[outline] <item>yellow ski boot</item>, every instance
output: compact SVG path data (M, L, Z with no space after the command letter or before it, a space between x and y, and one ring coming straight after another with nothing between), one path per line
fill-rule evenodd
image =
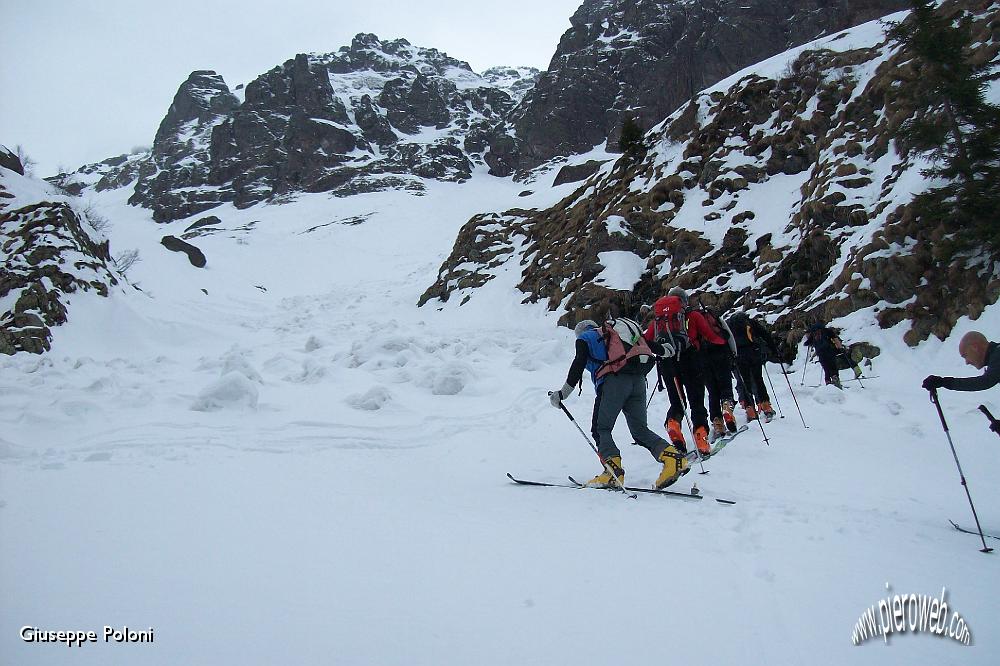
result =
M586 483L587 486L597 488L618 488L624 486L624 481L625 473L622 467L620 456L614 456L604 461L606 469L601 473ZM615 474L612 478L612 470Z
M654 485L655 489L663 489L675 483L680 476L686 472L689 466L687 458L673 446L671 445L666 447L660 455L658 460L663 463L663 468Z

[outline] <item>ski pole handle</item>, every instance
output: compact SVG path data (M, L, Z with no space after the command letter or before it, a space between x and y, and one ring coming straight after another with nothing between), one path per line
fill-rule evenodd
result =
M1000 422L994 417L986 406L981 404L978 408L988 419L990 422L990 430L1000 435Z

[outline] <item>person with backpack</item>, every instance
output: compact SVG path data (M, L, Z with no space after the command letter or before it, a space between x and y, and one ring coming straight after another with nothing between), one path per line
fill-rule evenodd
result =
M775 416L763 377L764 364L770 354L774 358L778 357L777 346L769 331L756 319L742 312L738 312L729 317L727 322L737 349L736 360L736 367L738 374L738 389L742 383L743 390L740 396L741 406L745 409L748 422L757 419L759 411L769 421Z
M839 388L843 389L839 376L838 358L843 348L843 344L839 336L839 330L828 327L823 322L817 322L808 328L804 345L812 348L823 370L826 384L831 384Z
M725 435L727 431L735 433L738 429L733 411L735 404L732 383L732 359L736 353L735 345L732 341L732 336L725 324L713 311L703 305L697 309L689 308L688 318L692 332L692 339L699 339L698 347L701 353L705 379L705 385L708 396L708 405L712 426L711 440L713 441Z
M613 440L612 431L619 415L624 413L629 430L636 443L647 449L663 467L654 485L657 489L669 486L688 470L689 464L682 452L648 428L646 408L646 376L654 363L654 355L673 354L672 350L655 341L647 342L637 322L624 318L606 321L600 328L593 320L582 320L575 328L575 356L563 387L551 394L550 399L553 406L558 408L563 400L567 399L581 382L584 369L589 369L596 393L592 422L592 432L604 470L588 482L588 486L603 488L623 487L625 474L620 451Z
M959 353L968 365L981 370L985 367L983 374L977 377L960 378L929 375L923 382L922 387L929 391L934 391L939 388L961 391L978 391L988 389L1000 383L1000 344L989 341L981 332L971 331L963 336L959 344Z
M656 341L671 348L674 353L658 359L657 369L660 382L668 394L669 404L665 424L668 436L675 448L686 453L687 447L681 426L685 413L685 395L691 412L692 432L699 453L707 457L712 450L708 438L708 414L704 402L705 389L699 352L691 343L688 328L685 302L671 289L671 293L658 299L653 306L654 317L644 335L648 342Z

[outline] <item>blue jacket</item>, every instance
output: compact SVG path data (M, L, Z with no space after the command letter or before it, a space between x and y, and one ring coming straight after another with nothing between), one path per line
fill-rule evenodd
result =
M596 379L596 372L608 359L607 348L599 331L593 328L589 328L578 336L576 356L574 360L574 367L578 365L578 361L585 360L585 367L590 373L595 387L601 386L605 378ZM578 383L581 377L578 375L575 382ZM581 341L587 347L582 349ZM572 367L570 375L574 375ZM579 374L582 375L582 367Z

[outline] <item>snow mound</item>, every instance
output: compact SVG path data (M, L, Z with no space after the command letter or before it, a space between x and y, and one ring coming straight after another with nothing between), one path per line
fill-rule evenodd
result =
M237 349L233 349L224 356L222 367L222 374L225 375L232 373L237 373L254 382L263 383L262 377L259 373L249 362L246 357L246 353Z
M203 389L191 406L192 410L205 412L226 409L236 409L243 408L256 409L258 402L259 394L256 384L240 372L232 371Z
M832 385L825 385L815 390L813 398L818 404L828 404L835 405L844 403L846 399L844 391Z
M456 395L463 392L473 376L471 370L467 365L456 362L451 362L441 367L430 369L418 384L430 389L432 395Z
M348 405L358 410L371 411L376 411L382 409L392 398L391 393L384 386L376 386L363 393L350 395L344 400Z

